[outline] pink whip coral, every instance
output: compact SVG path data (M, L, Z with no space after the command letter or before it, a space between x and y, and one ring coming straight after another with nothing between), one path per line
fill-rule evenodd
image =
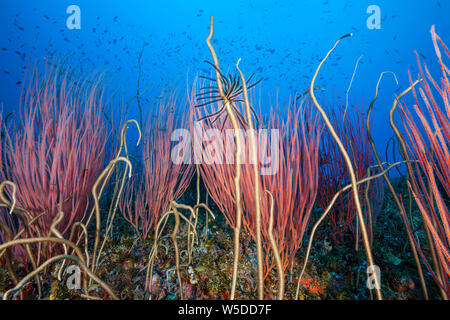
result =
M290 267L297 252L301 246L318 190L319 160L319 144L321 132L318 116L305 101L295 107L295 111L288 111L286 118L279 116L280 112L273 112L267 124L266 130L276 129L279 133L279 139L277 147L273 148L273 136L269 135L266 141L259 139L260 156L268 151L263 149L271 145L269 157L273 160L278 158L278 170L273 174L259 175L262 196L267 189L274 197L273 228L273 233L280 256L284 272ZM245 214L244 225L247 231L255 238L255 216L253 184L253 180L251 165L247 164L243 166L243 174L242 185ZM264 264L266 277L275 265L274 253L271 247L268 230L271 204L271 199L266 195L261 199L262 241L265 253ZM247 142L246 151L250 147ZM279 110L278 105L275 110Z
M450 51L437 34L433 25L431 32L432 38L442 75L439 82L433 79L426 65L423 68L417 55L420 72L420 82L421 86L418 90L412 86L415 102L413 108L416 118L404 104L400 104L403 123L409 141L408 150L412 160L416 160L412 165L418 173L411 177L409 185L425 224L430 231L434 244L437 260L431 265L416 242L419 252L435 281L448 297L450 293L450 215L448 207L448 201L450 193L450 155L449 151L450 131L450 95L449 68L444 64L443 56L450 57ZM412 232L404 209L402 213L409 232ZM441 52L440 46L444 51L444 56Z
M292 262L296 252L300 248L316 196L318 183L318 157L320 133L318 119L306 104L300 104L293 112L289 111L286 118L281 118L278 105L272 112L269 119L259 125L257 136L260 173L261 229L263 247L265 252L264 267L266 277L275 266L268 230L271 202L264 190L270 191L274 199L274 218L273 233L282 263L283 273ZM194 117L195 124L192 128L194 139L194 148L202 150L200 169L203 182L209 194L224 215L229 225L235 228L236 192L234 185L234 176L235 168L233 153L235 147L234 140L230 138L230 124L225 122L227 117L213 118L204 115L221 109L221 103L217 101L217 106L208 106L202 111L197 108ZM246 231L256 240L255 200L253 170L249 156L249 132L243 142L242 172L241 187L244 211L242 223ZM193 84L191 96L195 96L196 83ZM191 107L195 108L195 102L191 100Z
M94 184L103 166L106 138L102 115L103 95L98 77L81 78L74 80L70 77L70 70L45 66L40 73L37 66L27 76L27 84L24 88L21 99L21 114L20 123L12 130L5 130L5 138L2 142L4 161L3 165L4 177L17 185L17 204L29 211L32 217L44 213L30 229L36 235L37 229L43 235L48 235L55 215L60 211L64 212L64 218L56 227L62 235L66 235L75 222L82 221L88 208L88 200ZM49 246L44 255L51 254L55 247ZM12 229L16 229L11 223L10 217L5 217Z
M364 121L362 113L357 108L352 112L348 114L346 119L342 119L337 115L343 113L343 108L339 104L338 113L334 109L329 112L332 124L343 143L350 156L354 166L357 179L362 179L368 175L368 171L372 161L372 153L365 129ZM320 208L325 209L333 197L339 190L350 182L350 177L342 156L337 145L328 131L325 131L322 136L320 155L320 166L318 199L317 203ZM355 235L356 226L355 222L356 212L352 194L350 193L344 193L339 197L338 201L329 214L334 240L341 239L349 228ZM365 199L365 195L366 183L357 190L361 199L368 200L371 207L372 216L374 220L381 209L383 195L381 182L379 179L371 183L367 195L369 199ZM368 208L365 206L365 215L367 219Z
M179 163L173 158L174 146L178 141L172 141L172 135L176 129L186 129L189 113L179 115L174 112L178 110L175 98L171 97L168 101L162 102L158 105L154 114L149 114L143 140L142 172L141 177L134 179L131 185L127 187L125 194L121 201L120 205L123 216L134 228L143 242L153 227L155 229L161 217L168 209L170 201L178 200L186 190L193 176L194 168L191 164ZM174 156L183 158L185 156L179 154Z

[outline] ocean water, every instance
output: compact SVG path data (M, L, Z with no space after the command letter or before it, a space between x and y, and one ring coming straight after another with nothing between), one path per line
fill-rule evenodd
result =
M83 122L82 129L73 131L84 133L79 141L65 140L59 135L51 141L59 148L50 155L38 148L47 142L36 137L44 132L52 137L53 131L40 131L51 127L51 125L38 129L34 141L23 140L29 142L45 142L27 150L26 143L15 148L11 146L25 136L16 131L16 127L6 123L6 117L12 116L12 123L19 124L21 120L26 119L20 108L27 85L27 77L35 66L57 65L71 68L76 71L68 76L80 74L84 75L101 74L107 108L102 110L101 118L126 120L142 118L139 109L141 105L144 119L150 119L150 124L140 123L145 128L152 128L143 139L143 147L136 148L130 147L130 158L134 164L141 161L133 170L133 178L123 193L117 192L119 180L114 180L116 190L105 189L106 198L111 196L126 199L117 202L123 218L113 227L121 230L128 214L139 212L143 214L140 224L157 221L165 211L175 207L172 200L186 200L190 206L193 202L194 196L195 166L183 166L182 175L178 172L166 179L165 174L174 168L167 155L172 151L170 142L163 145L163 140L168 137L161 133L165 131L166 117L160 117L157 123L147 116L159 108L161 102L176 96L178 105L176 111L177 115L188 114L187 101L192 84L200 77L212 77L211 55L206 42L210 29L211 17L214 17L214 34L212 42L218 57L223 74L237 74L236 64L239 60L239 65L246 77L259 82L250 91L255 107L266 118L277 118L279 112L283 116L289 113L293 100L304 96L310 86L314 73L323 59L338 39L342 39L323 65L315 83L316 95L328 112L334 110L341 117L342 107L348 103L348 114L360 112L361 120L365 118L370 103L374 97L380 74L385 73L380 83L378 97L372 113L372 136L383 160L392 162L401 158L397 149L391 145L393 153L384 152L388 141L394 135L389 123L389 111L396 97L407 88L419 77L418 63L426 67L436 81L442 76L442 66L437 58L430 31L433 27L444 43L450 44L450 0L429 1L421 0L374 0L342 1L334 0L239 1L235 0L223 1L212 0L196 1L169 0L165 1L143 0L130 0L126 1L112 0L14 0L0 0L0 106L3 118L0 147L7 146L1 154L0 167L3 179L8 176L14 177L26 187L24 193L18 196L18 204L25 206L29 204L31 212L47 211L56 216L63 206L81 221L85 221L84 209L90 209L94 206L89 201L95 180L113 156L111 150L116 150L118 146L110 144L109 137L115 136L108 131L118 132L121 128L105 125L105 132ZM348 295L340 295L333 287L341 275L337 275L334 280L330 280L331 285L319 285L314 277L303 279L305 288L312 283L318 286L312 290L313 297L370 299L363 285L352 287L354 277L358 282L364 271L360 273L362 266L370 260L364 261L354 254L354 239L343 237L339 230L351 230L355 236L355 209L353 200L349 198L349 193L341 197L335 207L337 212L346 212L345 221L325 220L327 224L320 232L321 241L315 242L307 240L311 230L312 220L317 221L317 215L323 210L336 190L346 183L340 168L334 168L339 176L337 183L328 185L327 179L333 181L332 165L339 161L336 155L324 156L331 143L315 149L317 157L310 161L309 156L313 157L313 152L305 152L303 141L314 141L316 132L312 130L306 130L309 138L292 133L298 127L286 125L283 129L291 135L280 150L289 153L282 165L288 167L286 176L277 175L278 171L261 178L261 184L279 193L275 201L276 205L287 203L286 207L279 205L275 214L275 231L278 232L277 245L286 251L285 242L293 247L288 260L286 253L283 260L286 276L288 263L298 269L300 265L295 256L300 251L304 252L305 244L314 244L316 250L332 255L341 255L330 263L331 267L323 272L326 262L322 265L318 257L314 255L312 265L322 267L322 274L317 279L332 279L331 273L338 274L340 266L346 270L342 273L351 285ZM374 252L383 270L384 292L388 291L388 298L402 299L408 296L404 292L415 290L409 297L417 298L420 284L415 272L411 270L413 263L412 255L405 253L406 233L399 234L399 229L404 229L402 223L408 224L408 217L401 221L398 208L392 209L393 203L391 195L384 197L383 183L380 178L376 184L371 185L370 197L368 186L364 210L365 217L374 217L366 224L374 225L375 231L370 230L370 236L375 238ZM187 290L193 299L200 297L220 299L229 299L228 283L218 290L205 287L205 283L212 287L211 283L219 272L227 272L231 279L231 271L213 270L213 275L204 276L201 290L194 287L194 268L198 275L206 270L202 263L210 258L207 247L210 241L218 241L231 252L231 242L225 243L232 224L229 218L236 212L229 187L231 181L229 172L217 173L219 169L215 167L209 174L201 171L203 198L208 191L215 205L214 212L224 214L214 228L220 223L220 231L213 231L217 238L206 239L197 249L196 254L203 255L199 263L201 271L190 265L188 270L191 278L186 278L186 288L179 291ZM437 152L433 168L439 184L431 180L420 186L423 194L433 191L434 195L429 203L419 209L413 205L407 208L413 208L410 221L422 227L426 222L433 232L438 223L444 225L448 220L448 159L447 154ZM126 259L109 260L115 269L111 271L102 266L101 275L113 284L113 277L119 276L118 268L122 268L120 272L145 268L144 262L152 245L149 240L153 230L149 227L146 234L141 227L135 227L134 242L130 250L122 250L129 238L123 240L119 231L115 240L120 241L119 249L115 248L116 244L109 243L107 259L115 259L115 253L127 251L127 256L133 248L134 260ZM252 180L247 166L242 180L244 221L246 232L253 233L256 208L254 198ZM434 241L439 254L443 276L447 276L445 289L448 296L448 245L449 238L448 229L443 227L429 237L430 244ZM56 151L65 150L66 145L61 145L61 141L79 142L80 146L88 148L88 152L80 152L79 157L66 157L70 152L62 156ZM250 237L246 235L242 241L246 251L242 259L248 268L245 272L252 272L251 268L256 265L256 259L251 251ZM132 283L127 284L130 288L140 281L141 288L133 293L125 292L128 288L115 282L113 286L118 292L124 288L126 298L144 296L144 280L142 276ZM366 158L360 161L374 162L368 143L364 144L362 140L367 141L365 127L359 132L361 141L352 141L351 151L362 145L366 148ZM163 283L167 288L162 298L171 299L177 297L177 282L182 287L181 280L169 280ZM418 198L407 194L407 183L402 179L395 190L402 198L419 202ZM6 222L15 232L19 225L5 209L1 210L0 222ZM292 268L289 274L287 297L293 298L296 284L303 283L297 278L293 279ZM7 271L4 267L0 276L0 286L5 289L11 288L12 282L4 276ZM401 99L411 111L415 103L413 95L410 94ZM434 226L424 217L431 212L425 210L434 205L435 198L437 203L436 207L433 211ZM239 289L249 297L256 298L256 290L250 284L247 289ZM44 204L39 203L41 190L47 190L50 201ZM274 265L272 252L266 236L264 254L270 255L269 261ZM441 144L443 149L448 148L448 142L441 138L433 147L433 152L441 150L436 145ZM82 142L99 132L95 147ZM68 223L62 223L58 226L66 236L73 220ZM268 206L266 201L263 211L264 229L268 223ZM47 232L50 227L49 218L44 216L41 228ZM396 171L392 170L391 175L405 176L406 165ZM448 136L448 113L440 119ZM435 286L430 297L446 296ZM137 131L133 129L128 134L129 140L137 140ZM42 172L35 170L36 153L39 157ZM55 296L52 283L45 294L50 298ZM13 257L25 257L23 246L21 251L13 251ZM225 250L218 245L214 254L220 258ZM425 276L430 284L432 279L432 269L427 265L428 272ZM414 235L424 242L425 234L422 229ZM394 116L395 122L403 129L398 111ZM76 159L76 171L70 171L71 159ZM1 245L6 243L6 232L0 233ZM13 158L16 150L26 150L19 157ZM228 267L224 270L231 270L231 255L227 255ZM74 110L83 113L89 106L82 106ZM4 139L6 130L13 135L13 139ZM307 209L301 206L303 198L308 198ZM146 148L154 143L160 143L155 150ZM91 156L85 164L81 158L87 154ZM415 167L420 178L425 170ZM174 189L179 184L184 186L178 190L167 192L170 188ZM371 249L365 240L366 257ZM74 199L81 199L78 203L67 201L74 195ZM7 189L8 197L12 199L15 193ZM55 247L49 246L47 254L52 254ZM140 92L140 106L134 97ZM346 245L351 254L340 251ZM140 189L136 192L130 188L139 184ZM67 180L55 178L60 172ZM173 270L168 263L161 269ZM10 207L3 198L2 203L4 208ZM208 166L203 164L196 169L203 170ZM19 269L25 267L19 263L13 266ZM373 212L365 211L372 204ZM33 289L30 285L27 292L31 295ZM153 163L147 159L160 162L153 167ZM24 179L20 179L22 171L26 172ZM183 184L178 179L178 175L183 176ZM288 157L293 154L297 155L294 160ZM94 170L96 175L87 179L83 177L93 175ZM102 208L102 213L113 206ZM48 165L54 159L55 167ZM223 187L215 190L211 185ZM399 265L395 275L392 270ZM317 159L316 166L309 166ZM308 182L319 181L313 186ZM73 172L77 175L75 180L71 175ZM155 186L161 187L157 190L150 188ZM322 296L324 288L329 291ZM141 239L140 246L134 246ZM191 233L191 229L186 227L187 232ZM326 175L331 167L330 176ZM60 196L62 205L57 201ZM42 115L38 122L46 117ZM80 191L80 185L86 188ZM34 200L38 204L33 208ZM358 230L355 239L359 239ZM33 250L42 250L36 246ZM94 257L97 248L93 248ZM169 248L165 254L169 257ZM427 131L419 128L418 132ZM190 248L185 250L190 255ZM273 291L270 298L275 298ZM82 90L74 92L78 95ZM168 114L174 113L172 108ZM117 271L117 275L109 277ZM276 269L269 269L268 274L272 271ZM107 150L103 153L105 144ZM267 228L263 232L264 238ZM190 133L186 130L188 138ZM83 194L77 198L78 193ZM153 205L158 202L163 204ZM46 183L51 180L52 184Z
M378 145L384 145L391 135L388 125L388 110L392 104L394 96L409 86L408 70L415 79L418 71L414 50L433 72L439 71L430 35L430 26L435 25L437 32L444 41L450 37L450 22L446 17L450 11L450 2L446 0L435 1L405 0L387 1L234 1L138 1L109 1L1 0L0 6L0 98L5 114L18 106L24 71L31 62L57 57L86 72L106 72L110 89L117 92L123 102L135 95L138 71L138 57L143 48L141 88L153 84L143 98L144 110L149 110L164 88L176 91L181 97L186 95L186 78L190 81L198 74L210 74L212 68L203 61L211 59L205 40L209 32L210 15L215 16L215 31L213 43L224 71L236 72L235 63L241 58L240 66L247 77L252 73L263 82L253 90L261 97L261 107L265 113L277 95L281 106L288 104L289 99L305 91L309 86L312 76L320 61L339 37L350 32L353 36L342 41L321 70L315 85L325 89L318 95L328 102L334 97L344 100L358 59L360 58L348 96L350 104L355 103L362 112L366 111L375 91L376 84L381 71L393 71L397 76L398 86L391 75L385 75L380 87L379 98L375 106L373 129L374 139ZM136 105L132 105L128 117L136 116ZM72 11L71 5L77 5L77 11Z

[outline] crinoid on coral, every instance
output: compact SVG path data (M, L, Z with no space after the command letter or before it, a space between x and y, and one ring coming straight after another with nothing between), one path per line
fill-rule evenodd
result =
M242 127L247 127L247 121L238 107L237 103L243 103L244 101L242 97L243 91L242 81L238 74L228 74L224 75L215 65L208 61L204 61L213 67L219 74L223 86L223 90L226 100L230 102L232 107L236 113L237 119ZM210 77L204 76L203 75L199 77L210 82L209 84L200 88L198 93L195 94L195 99L197 103L194 107L199 108L212 105L220 101L224 102L217 86L217 80ZM217 110L203 116L196 121L200 121L212 118L212 124L220 119L221 115L226 115L225 105L223 104L218 106ZM254 75L252 73L246 81L247 85L247 91L259 84L263 80L261 79L252 82ZM258 127L258 118L254 108L250 107L257 123L255 127ZM223 130L225 124L225 120L222 124L221 130Z
M363 13L361 5L344 4L339 1L279 1L269 6L268 1L226 2L191 1L165 7L164 1L140 1L138 15L130 2L111 1L105 13L92 16L96 5L70 5L64 13L40 3L39 9L0 0L0 15L5 22L0 44L0 299L146 300L275 299L395 300L437 299L448 300L450 293L450 91L449 48L444 42L450 23L444 14L450 2L410 0L408 5L370 5ZM181 301L163 311L172 317L214 316L214 310ZM224 305L223 312L245 315L277 316L271 301L248 308ZM422 26L440 24L440 35L432 26L430 39ZM415 56L407 49L410 44L419 49ZM41 62L30 66L31 54ZM354 66L351 79L346 71ZM213 10L221 16L208 16Z
M268 227L270 219L271 198L265 191L269 191L273 197L273 234L281 258L283 273L290 267L302 241L316 197L318 182L318 168L320 129L318 118L307 103L300 99L283 118L279 104L271 109L270 116L260 124L258 135L258 160L261 168L259 176L261 200L262 242L265 255L264 260L264 272L266 278L275 266L274 252L271 246ZM200 121L215 105L206 106L204 111L195 108L194 101L190 101L194 113L193 135L203 136L203 147L198 148L204 150L200 168L202 179L209 194L224 215L230 226L234 228L236 222L235 207L236 192L233 185L235 166L234 160L230 157L234 149L234 142L228 139L230 132L222 128L232 129L224 124L225 118ZM248 156L250 148L248 136L243 134L243 155L240 161L242 168L242 178L241 183L244 212L243 217L243 225L246 231L255 241L256 233L254 180L252 164ZM195 96L197 83L193 83L191 96Z

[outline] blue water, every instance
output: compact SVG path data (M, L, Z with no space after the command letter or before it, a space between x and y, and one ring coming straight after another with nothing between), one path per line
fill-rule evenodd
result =
M342 41L322 69L316 84L326 90L320 94L327 100L337 94L344 100L357 59L362 55L349 95L349 100L356 103L365 111L375 92L376 83L381 72L388 70L396 73L399 83L398 87L390 74L381 82L379 99L376 104L373 132L377 145L383 147L392 133L388 125L388 112L395 95L409 86L408 69L415 77L418 70L414 50L421 54L421 59L437 77L439 74L429 30L433 24L444 42L450 43L450 0L434 1L415 0L365 1L269 1L265 0L251 1L181 1L130 0L126 1L0 0L0 100L5 113L17 109L24 70L31 61L57 56L67 58L74 67L82 67L83 71L107 71L107 89L117 93L117 101L126 101L135 94L138 70L137 58L143 46L141 89L153 82L149 91L142 97L144 110L148 111L164 88L176 90L180 96L185 96L187 76L191 82L195 75L208 73L212 70L203 60L211 60L205 40L209 32L210 14L215 16L214 44L223 70L235 71L234 66L238 58L242 58L240 66L248 77L252 72L264 80L256 90L261 95L263 107L267 110L270 102L278 92L280 104L286 104L290 96L305 91L319 62L340 36L351 32L355 35ZM81 30L69 30L65 22L69 16L65 11L73 3L81 8ZM366 24L370 15L366 11L370 5L377 5L381 11L381 29L369 29ZM136 116L136 105L132 105L128 118Z

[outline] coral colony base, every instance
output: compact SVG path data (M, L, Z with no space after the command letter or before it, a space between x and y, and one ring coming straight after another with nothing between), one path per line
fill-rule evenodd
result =
M390 124L403 158L394 163L382 162L371 135L372 114L381 80L391 72L381 72L373 100L369 106L359 105L351 114L338 98L318 103L316 78L329 57L353 35L346 35L337 40L317 67L308 91L289 102L288 109L273 102L269 117L262 115L260 103L251 90L261 82L253 76L246 78L236 61L235 73L223 73L213 45L214 21L212 17L206 43L212 58L210 76L201 76L188 86L185 102L168 91L147 117L143 116L138 91L139 121L122 119L119 126L104 116L105 94L102 74L84 76L56 63L30 66L22 92L19 121L13 123L1 112L0 203L0 292L3 299L355 299L447 299L450 293L450 216L449 212L450 176L450 72L446 64L450 51L432 26L431 37L442 74L433 76L417 55L419 75L410 74L410 82L402 93L394 98L390 112ZM138 133L140 149L133 150L127 143L127 133L135 127ZM186 305L182 313L210 315L211 309ZM391 179L388 172L399 166L407 167L407 176ZM404 96L413 96L414 104L407 103ZM394 123L394 114L400 115L401 123Z

